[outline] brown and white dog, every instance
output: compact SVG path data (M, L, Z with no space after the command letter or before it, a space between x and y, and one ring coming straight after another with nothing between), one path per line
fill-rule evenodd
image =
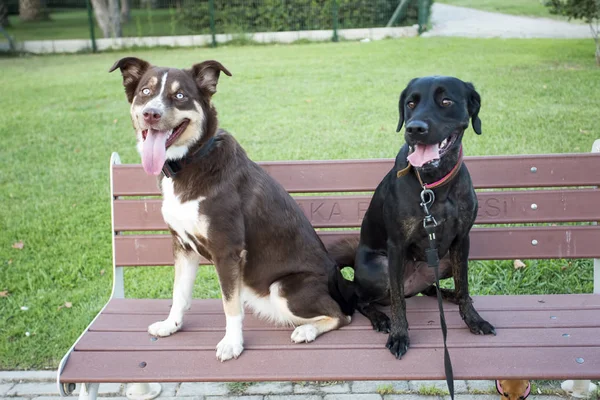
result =
M190 308L195 277L201 255L214 263L219 278L226 320L226 334L216 347L216 357L222 361L238 357L243 350L242 322L245 304L261 317L281 325L296 326L290 338L296 343L312 341L321 334L348 324L354 307L350 303L353 291L332 260L309 222L296 203L277 182L247 157L246 153L232 136L218 127L216 111L211 101L221 72L231 76L230 72L217 61L206 61L195 65L189 70L156 67L140 59L128 57L116 62L109 72L120 69L127 98L131 105L131 115L144 170L149 174L157 175L163 196L162 215L172 234L175 264L173 304L167 319L150 325L147 332L156 336L168 336L181 329L184 312Z

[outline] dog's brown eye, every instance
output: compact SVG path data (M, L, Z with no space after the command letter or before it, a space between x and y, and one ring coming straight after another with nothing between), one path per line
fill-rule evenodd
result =
M146 88L142 89L142 94L147 95L151 94L149 93L151 92L149 88Z
M442 106L447 107L451 106L454 103L451 100L447 99L443 99L442 102Z
M414 109L416 107L416 103L414 101L410 101L407 103L407 107L411 109Z

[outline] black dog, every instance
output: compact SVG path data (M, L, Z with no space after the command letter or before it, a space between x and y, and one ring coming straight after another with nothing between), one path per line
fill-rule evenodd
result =
M425 252L429 247L429 240L423 222L426 214L422 206L421 193L425 185L433 191L436 199L428 208L438 224L435 229L441 278L454 277L455 290L443 290L443 297L458 304L461 316L471 331L477 334L495 334L494 327L481 318L473 306L468 289L469 232L476 218L478 204L469 173L462 161L462 136L471 118L474 131L481 135L481 122L478 116L480 108L480 97L471 84L452 77L437 77L414 78L401 94L399 102L399 116L398 133L406 120L405 143L397 155L394 167L384 178L377 188L362 223L359 243L339 243L330 250L340 266L349 264L355 268L355 283L359 301L358 310L368 317L376 331L390 332L386 347L399 359L409 348L408 327L405 298L421 293L435 296L433 269L427 267ZM387 315L375 308L375 304L391 303L391 323Z

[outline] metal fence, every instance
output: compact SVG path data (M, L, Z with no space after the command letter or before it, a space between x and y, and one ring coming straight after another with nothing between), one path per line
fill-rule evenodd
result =
M209 34L241 34L259 32L272 32L318 30L332 30L331 38L336 41L338 29L383 27L388 26L405 26L417 24L422 28L426 26L432 0L0 0L0 23L16 41L52 39L88 39L92 35L96 37L144 37ZM107 30L101 21L104 14L105 23L119 26ZM2 24L1 12L9 14ZM24 17L34 20L25 23Z

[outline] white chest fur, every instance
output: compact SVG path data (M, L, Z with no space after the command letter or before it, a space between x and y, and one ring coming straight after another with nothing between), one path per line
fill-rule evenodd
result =
M190 245L194 250L198 251L194 242L187 235L198 236L208 239L209 220L207 216L200 213L199 208L201 203L206 197L200 197L194 200L185 202L181 202L179 197L174 192L173 179L165 177L162 180L163 201L161 210L165 222L176 232L181 243Z

